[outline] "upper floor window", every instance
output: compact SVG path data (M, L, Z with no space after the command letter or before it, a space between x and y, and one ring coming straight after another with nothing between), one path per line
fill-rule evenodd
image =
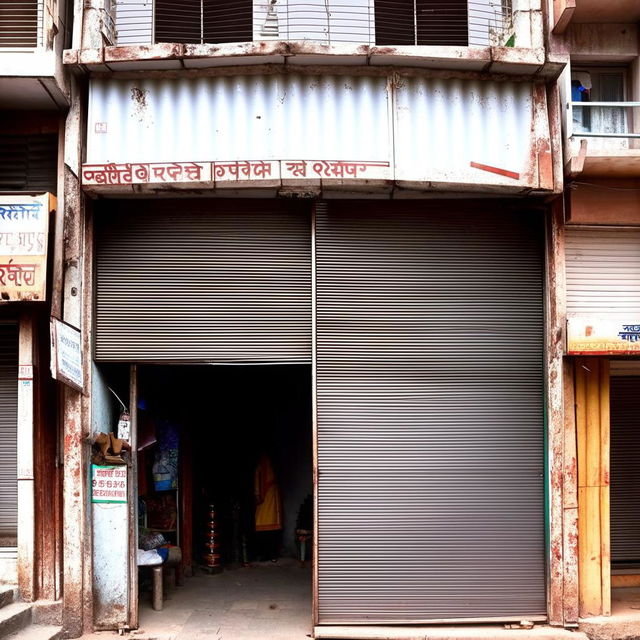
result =
M415 45L474 46L505 45L512 34L511 0L180 0L118 0L116 22L118 44L150 44L157 42L207 43L211 44L268 40L306 40L324 44L343 43L390 46Z
M34 48L38 46L38 25L42 18L41 3L37 0L6 1L2 0L0 4L0 48Z
M0 191L17 191L56 192L57 178L57 163L58 135L54 133L50 134L14 134L0 133Z
M469 3L465 0L413 0L406 2L395 0L375 0L376 45L424 45L469 46Z
M580 133L611 134L627 132L627 109L622 105L618 106L614 103L623 103L626 99L626 70L622 68L582 68L578 67L571 70L571 101L573 105L573 134Z
M178 3L173 0L155 0L155 30L156 42L181 42L194 44L203 43L222 43L252 41L252 0L182 0Z

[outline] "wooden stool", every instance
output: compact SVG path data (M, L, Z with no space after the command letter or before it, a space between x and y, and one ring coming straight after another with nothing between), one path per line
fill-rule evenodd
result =
M163 565L151 566L152 570L153 583L152 592L152 607L155 611L159 611L163 609Z
M153 579L152 594L152 607L155 611L159 611L163 609L163 586L164 570L174 568L174 582L175 586L182 586L183 582L182 559L181 551L179 547L171 547L169 551L169 555L166 562L160 565L151 566Z
M299 560L302 567L304 567L306 559L306 548L307 542L311 541L313 537L313 530L296 529L296 539L298 544L299 554Z

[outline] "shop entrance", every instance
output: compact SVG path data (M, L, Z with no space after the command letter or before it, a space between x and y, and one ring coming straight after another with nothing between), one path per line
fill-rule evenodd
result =
M175 632L226 629L227 634L263 637L269 626L288 637L304 637L311 627L311 556L313 523L312 486L311 366L303 364L235 364L231 365L139 366L137 374L137 488L138 510L139 606L140 626L148 631L157 624L166 633L166 624L175 625ZM163 602L156 592L154 609L154 569L145 563L157 561L162 558Z
M610 500L611 504L611 531L612 613L625 608L637 609L640 599L640 522L637 517L640 510L640 374L640 369L624 362L612 366L612 374L610 382L611 474Z

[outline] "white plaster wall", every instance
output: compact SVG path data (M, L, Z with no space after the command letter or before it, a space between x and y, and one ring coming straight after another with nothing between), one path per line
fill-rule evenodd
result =
M114 629L125 626L128 621L128 586L129 576L128 561L129 557L128 504L111 504L91 503L93 554L93 569L94 623L97 628ZM114 430L119 413L117 402L107 387L108 381L101 367L92 362L92 430L94 434Z

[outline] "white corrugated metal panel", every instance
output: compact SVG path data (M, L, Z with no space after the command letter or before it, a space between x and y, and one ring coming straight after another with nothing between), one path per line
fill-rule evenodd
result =
M566 269L567 311L571 313L592 314L605 314L640 313L640 229L604 228L569 228L566 232Z
M255 160L347 160L389 162L389 178L399 181L518 187L538 187L536 154L532 152L538 137L545 137L544 124L533 122L533 85L529 83L475 81L451 79L430 79L339 76L284 75L217 77L190 79L95 80L91 82L87 164Z
M542 217L537 215L497 212L494 205L481 213L425 203L358 203L333 201L318 207L316 219L317 319L318 533L319 623L415 623L436 619L545 616L544 530Z
M495 183L513 185L515 179L472 167L471 163L519 174L521 180L529 170L529 154L532 142L532 93L530 84L479 81L408 78L403 80L396 93L395 130L395 159L397 179L444 182L456 181L466 183Z
M177 80L144 79L139 81L123 80L96 80L91 82L87 163L122 162L177 162L225 160L336 159L355 160L388 159L391 155L388 97L385 78L338 76L301 76L284 75L217 77ZM107 133L96 133L96 123L106 123Z

